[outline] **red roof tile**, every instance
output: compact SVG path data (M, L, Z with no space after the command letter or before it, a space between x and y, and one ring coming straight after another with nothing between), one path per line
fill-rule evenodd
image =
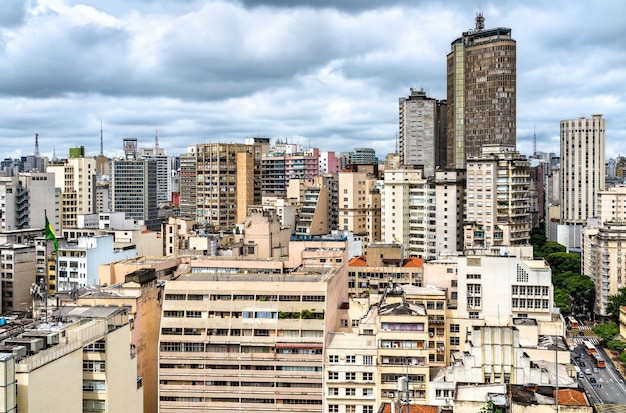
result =
M350 259L349 264L349 266L361 266L363 267L367 265L366 262L366 258L363 256L357 256Z

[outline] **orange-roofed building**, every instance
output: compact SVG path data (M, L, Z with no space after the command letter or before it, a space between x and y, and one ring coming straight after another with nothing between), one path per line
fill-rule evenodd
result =
M437 413L437 407L424 405L410 404L408 413ZM397 402L391 403L383 403L380 413L391 413L400 411L398 407ZM401 404L402 412L404 413L407 405ZM392 406L392 404L396 404L396 406ZM395 407L395 410L392 408Z
M403 245L398 243L372 243L367 246L363 255L353 257L349 262L349 291L352 296L360 296L364 294L376 294L384 292L386 288L392 285L407 285L422 286L423 266L424 260L417 257L406 257Z

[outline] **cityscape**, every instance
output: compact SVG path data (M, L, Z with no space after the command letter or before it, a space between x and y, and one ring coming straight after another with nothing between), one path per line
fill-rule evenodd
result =
M31 142L20 141L22 155L8 149L0 158L0 412L173 412L447 413L606 412L626 409L626 287L622 281L622 242L626 242L626 160L607 137L620 137L619 122L598 111L557 118L558 141L552 152L534 130L524 146L519 144L519 55L515 27L489 26L487 11L473 11L473 23L444 34L447 46L438 51L447 85L441 95L431 94L428 85L407 88L394 100L395 138L356 140L291 138L255 133L189 142L181 151L155 128L151 138L109 137L103 120L99 120L99 138L68 146L61 140L51 149L44 130L33 132ZM41 14L55 5L43 1L32 9ZM259 2L260 11L273 7L270 2Z

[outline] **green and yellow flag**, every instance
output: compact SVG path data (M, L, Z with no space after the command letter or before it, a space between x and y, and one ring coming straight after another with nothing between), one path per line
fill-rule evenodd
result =
M57 238L53 229L47 217L47 215L45 215L45 238L51 240L53 240L55 248L55 253L59 254L58 253L58 247L59 247Z

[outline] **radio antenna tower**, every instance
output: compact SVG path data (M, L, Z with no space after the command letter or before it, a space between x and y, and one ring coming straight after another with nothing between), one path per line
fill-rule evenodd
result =
M100 144L100 156L103 156L103 133L102 120L101 123L101 127Z
M536 137L536 125L534 125L533 145L533 157L536 157L537 155L537 151L536 142L537 144Z
M35 136L35 154L34 152L35 157L39 157L40 156L39 149L38 137L38 133L36 133Z
M155 136L155 148L158 152L159 147L158 138L158 129L156 129Z

